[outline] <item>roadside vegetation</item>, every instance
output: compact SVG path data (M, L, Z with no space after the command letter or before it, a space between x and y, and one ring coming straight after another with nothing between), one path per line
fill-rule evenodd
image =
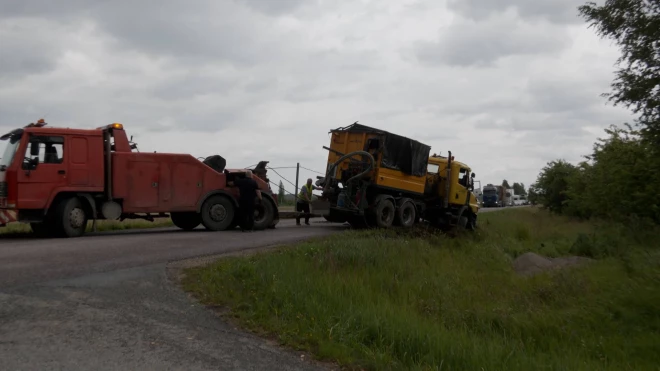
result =
M300 350L311 352L316 358L337 362L349 368L383 369L520 370L544 369L597 370L634 370L657 369L660 359L656 347L660 342L660 254L656 240L659 230L634 229L611 223L582 222L535 208L522 208L480 215L480 231L453 238L421 227L412 231L390 230L351 232L251 256L226 258L208 266L186 270L183 285L204 304L227 309L224 314L246 328ZM550 257L573 255L593 258L589 264L526 276L516 273L511 262L527 251Z
M97 231L113 231L118 230L141 229L160 228L174 226L170 218L161 218L151 222L144 220L126 220L122 222L116 221L99 220L96 225ZM0 237L16 235L31 234L32 232L29 224L19 223L12 223L3 228L0 228ZM92 223L90 220L87 227L87 232L92 232Z
M579 217L584 219L601 218L636 224L660 224L660 201L658 194L660 187L660 68L660 26L660 3L643 0L607 0L601 5L589 3L579 8L580 14L601 37L614 41L621 51L620 68L616 71L611 93L607 94L612 103L629 108L636 117L632 125L613 126L606 130L607 136L596 143L591 154L585 157L585 161L575 164L559 159L548 163L529 192L531 200L556 213Z

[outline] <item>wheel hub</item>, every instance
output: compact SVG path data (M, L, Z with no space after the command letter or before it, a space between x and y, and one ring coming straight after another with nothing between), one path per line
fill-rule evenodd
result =
M82 227L85 222L85 214L83 210L79 208L75 208L70 212L69 217L70 225L74 228L78 228Z
M262 207L258 207L260 206L256 207L255 208L254 213L254 217L255 221L259 222L260 221L265 217L265 209Z
M404 208L402 218L405 224L409 223L412 216L412 212L409 210Z
M222 205L216 204L211 207L210 211L210 215L213 220L217 222L223 221L226 217L227 216L227 212L226 208Z

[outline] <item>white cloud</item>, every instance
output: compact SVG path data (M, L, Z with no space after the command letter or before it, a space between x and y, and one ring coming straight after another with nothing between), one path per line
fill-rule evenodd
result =
M574 21L577 4L569 0L544 5L537 2L439 2L408 0L311 1L291 0L160 1L111 2L68 0L49 5L41 2L0 0L0 129L5 131L45 116L51 126L92 127L121 121L143 150L191 153L197 157L218 153L227 158L229 167L241 167L270 159L272 167L292 167L298 162L309 169L324 170L327 154L321 147L328 144L327 130L357 121L414 138L432 145L434 152L452 150L456 157L471 165L481 182L521 181L529 185L546 162L559 157L576 162L588 151L602 128L628 120L628 112L605 105L599 94L608 90L617 51L596 37L583 23ZM292 180L296 170L280 168L279 173ZM317 175L303 169L301 179Z

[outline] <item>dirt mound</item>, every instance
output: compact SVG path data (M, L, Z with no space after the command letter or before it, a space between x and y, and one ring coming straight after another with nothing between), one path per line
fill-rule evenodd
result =
M513 261L513 269L519 274L528 276L540 273L545 271L569 267L582 265L588 262L592 261L592 259L584 257L572 256L556 258L549 258L530 252L520 256Z

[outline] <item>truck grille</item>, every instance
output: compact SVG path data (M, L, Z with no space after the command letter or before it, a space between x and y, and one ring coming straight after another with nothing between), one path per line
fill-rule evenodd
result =
M0 197L7 197L8 195L7 187L7 183L5 182L0 182Z

